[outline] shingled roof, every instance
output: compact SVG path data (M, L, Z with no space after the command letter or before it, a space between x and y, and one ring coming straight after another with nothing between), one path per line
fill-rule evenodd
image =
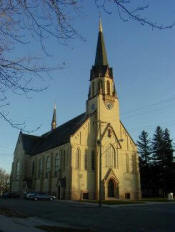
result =
M88 118L86 114L87 113L84 113L80 115L65 123L53 130L46 133L41 136L35 136L21 133L22 138L23 146L24 149L27 154L33 155L46 151L50 149L64 144L69 142L70 138L70 136L76 132L86 120Z

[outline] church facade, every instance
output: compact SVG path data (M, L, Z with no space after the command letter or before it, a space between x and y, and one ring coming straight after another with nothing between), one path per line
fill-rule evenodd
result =
M139 167L137 149L136 145L126 129L120 120L119 111L119 101L116 90L113 75L113 71L108 63L101 22L100 21L95 61L90 72L90 84L88 98L86 102L86 112L57 127L56 124L56 106L54 109L52 122L50 131L40 136L29 135L20 132L14 153L11 176L11 191L23 193L27 191L44 192L54 194L60 199L70 199L74 200L87 199L140 199L141 195Z

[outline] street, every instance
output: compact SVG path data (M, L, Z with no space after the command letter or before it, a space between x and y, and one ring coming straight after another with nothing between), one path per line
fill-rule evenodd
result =
M35 216L72 226L76 226L85 228L89 228L99 232L105 231L116 232L171 232L175 231L175 203L161 203L133 205L120 205L104 206L100 208L95 204L81 203L77 202L65 201L32 201L20 199L10 199L6 200L0 199L0 207L6 207L18 210L30 216Z

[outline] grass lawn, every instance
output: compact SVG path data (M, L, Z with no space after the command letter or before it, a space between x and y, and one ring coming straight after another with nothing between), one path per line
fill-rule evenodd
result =
M114 205L117 204L115 205L128 204L138 204L136 203L141 204L145 203L142 201L128 200L104 200L103 199L102 204ZM83 200L79 202L95 203L97 204L100 203L96 200Z
M142 198L141 201L148 202L175 202L175 200L169 200L166 198Z
M104 200L103 199L102 204L113 205L129 204L143 204L149 202L175 202L175 200L171 200L171 201L166 198L143 198L140 200ZM94 203L98 204L99 202L96 200L81 200L80 202Z

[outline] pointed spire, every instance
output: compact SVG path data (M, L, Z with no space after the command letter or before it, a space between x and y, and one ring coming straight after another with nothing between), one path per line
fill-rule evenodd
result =
M96 51L95 66L104 66L108 65L107 55L105 47L104 39L103 34L103 30L102 25L101 18L100 16L99 23L99 28L98 39Z
M102 32L103 31L101 18L100 16L99 21L99 32Z
M54 129L56 129L56 103L54 106L53 116L52 119L51 127L52 131Z

